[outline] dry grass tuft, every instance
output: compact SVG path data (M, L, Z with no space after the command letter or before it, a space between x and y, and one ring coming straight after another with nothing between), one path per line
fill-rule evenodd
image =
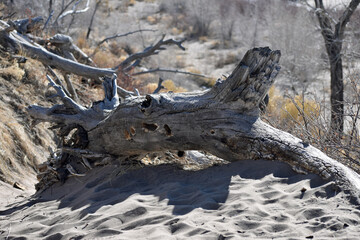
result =
M158 23L159 19L157 17L153 16L147 16L146 20L149 24L154 25Z
M208 42L209 40L210 39L206 36L201 36L197 39L201 42L204 43L204 42Z
M17 81L20 81L23 77L25 73L23 69L19 68L17 64L15 64L8 67L0 69L0 75L6 79L9 80L12 78L13 78Z
M77 46L82 49L89 48L89 44L86 38L86 33L85 31L81 33L80 33L77 39Z
M109 44L109 49L112 54L116 56L126 56L127 54L125 50L116 42L115 41L111 41Z
M166 88L161 91L165 92L163 91L170 92L168 91L177 92L187 92L187 89L186 89L182 87L176 86L174 82L172 80L168 79L169 80L165 80L162 85Z
M23 67L26 74L26 78L24 78L25 81L29 83L34 83L34 84L38 83L47 84L47 81L44 73L46 72L44 65L38 61L32 59L28 59L26 63L25 63Z
M143 88L145 93L153 93L157 87L159 85L156 83L149 83Z
M119 58L117 57L107 50L103 50L105 51L99 51L94 55L93 60L98 67L105 68L110 68L115 66L118 61L119 63Z

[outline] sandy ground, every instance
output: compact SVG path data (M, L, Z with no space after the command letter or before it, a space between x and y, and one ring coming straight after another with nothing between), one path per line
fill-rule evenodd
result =
M218 239L359 239L360 211L348 202L344 193L335 193L333 183L322 180L317 175L301 175L292 171L288 165L282 163L265 161L243 161L227 165L212 167L205 170L194 172L180 170L172 166L163 166L147 167L122 174L113 166L109 166L95 169L82 178L71 178L62 185L58 184L43 192L26 198L22 197L13 198L14 204L3 198L0 205L0 239L7 239ZM6 190L3 186L3 195Z

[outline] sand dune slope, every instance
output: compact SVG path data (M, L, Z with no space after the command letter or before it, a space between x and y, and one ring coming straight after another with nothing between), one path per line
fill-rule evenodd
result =
M332 182L325 182L315 175L300 175L295 173L284 163L261 161L242 161L223 166L214 167L198 172L183 171L171 166L148 167L128 172L120 176L114 167L109 166L91 171L86 177L69 179L64 185L56 185L39 195L2 207L0 211L0 238L17 239L267 239L271 238L280 239L360 239L360 211L346 200L344 193L335 193Z

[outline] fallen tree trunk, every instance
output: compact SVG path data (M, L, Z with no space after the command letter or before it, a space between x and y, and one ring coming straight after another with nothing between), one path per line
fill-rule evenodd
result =
M31 106L27 109L32 116L43 121L48 121L71 126L82 126L87 134L85 150L81 150L85 155L90 152L108 154L115 156L128 156L137 154L170 150L204 150L228 161L236 161L244 159L260 159L277 160L289 163L297 171L315 173L326 179L334 180L338 187L349 193L355 203L360 203L360 178L358 174L341 164L331 159L314 147L287 133L272 127L262 121L259 117L259 105L273 83L280 68L278 63L280 56L280 51L272 51L268 48L256 48L248 51L240 63L230 76L224 81L219 81L211 90L191 93L166 93L127 97L123 103L117 103L116 81L105 78L105 85L106 98L102 104L94 106L90 109L86 109L72 103L58 90L65 104L61 107L57 106L55 110Z

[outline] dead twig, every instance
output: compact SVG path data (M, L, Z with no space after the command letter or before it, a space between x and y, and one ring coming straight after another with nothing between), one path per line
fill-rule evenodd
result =
M162 84L164 80L161 78L159 78L158 87L154 90L153 94L156 94L160 92L160 90L165 88L166 87L162 86Z
M44 25L43 30L46 29L47 26L54 14L54 10L52 10L49 15L49 16Z
M0 16L0 20L3 20L11 18L17 13L15 12L13 12L5 16Z
M48 71L52 74L50 75L54 75L52 76L55 77L55 82L63 89L66 94L66 95L70 96L70 95L69 91L65 88L61 80L54 70L49 66L47 66Z
M171 39L164 40L165 36L164 34L162 37L155 45L145 48L144 51L136 53L131 55L117 66L113 68L115 70L119 68L125 70L126 68L128 72L130 70L133 68L128 68L131 64L132 62L137 61L136 65L133 64L133 67L138 65L142 58L148 57L149 56L158 54L161 50L165 50L166 49L162 46L165 45L170 45L174 44L178 46L180 49L185 50L185 49L182 45L182 43L187 39L177 40L179 41Z
M138 72L131 74L134 76L139 75L152 73L157 72L166 72L177 73L190 75L194 76L203 77L207 77L204 75L195 73L184 71L179 70L175 69L155 68L157 69L151 69L139 72Z
M75 0L71 0L70 2L65 5L65 2L66 1L62 0L62 5L61 10L55 20L53 24L53 25L57 25L58 21L63 14L70 5L75 2Z
M124 99L131 96L135 96L136 94L135 92L129 91L118 86L117 87L117 92L120 97Z
M72 9L72 10L67 11L62 13L58 18L60 20L65 17L71 14L72 15L82 13L84 13L88 11L90 7L89 8L90 2L90 0L87 0L87 2L85 8L84 8L80 10L76 10L78 5L81 1L82 0L78 0L74 5ZM71 1L71 3L73 2L75 1Z
M156 32L158 30L148 29L140 29L138 30L129 32L121 34L118 34L108 37L105 38L98 43L97 46L99 46L105 42L106 42L113 39L127 36L133 34L140 32L144 32L148 31L152 32Z
M89 2L91 1L87 0L86 7L84 9L80 10L76 10L79 4L82 0L78 0L74 5L72 10L71 11L67 11L70 13L72 17L67 29L67 33L69 33L71 27L75 19L76 14L83 13L89 10Z
M67 74L66 73L64 77L67 85L67 88L71 96L75 101L75 102L79 102L79 99L75 89L70 78L70 76L71 75Z
M86 37L86 39L88 39L91 31L92 30L92 26L95 15L97 10L100 5L101 1L99 0L97 0L96 3L95 8L92 15L88 29Z

